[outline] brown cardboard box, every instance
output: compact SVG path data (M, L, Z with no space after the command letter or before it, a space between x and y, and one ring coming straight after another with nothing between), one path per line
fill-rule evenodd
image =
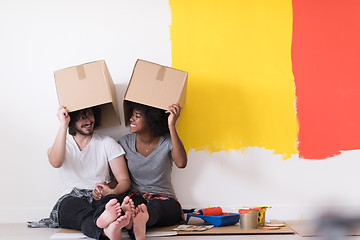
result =
M116 95L115 86L109 73L108 69L104 60L100 60L59 70L54 72L55 79L59 103L62 106L66 106L70 112L94 106L100 106L101 112L101 116L100 123L97 129L120 125L120 118Z
M154 107L166 110L168 106L175 103L179 103L181 107L184 107L186 97L187 81L188 73L180 70L164 66L154 63L138 59L136 63L127 89L124 98L124 104L125 122L127 126L130 118L127 113L126 108L128 100L129 101L135 102Z

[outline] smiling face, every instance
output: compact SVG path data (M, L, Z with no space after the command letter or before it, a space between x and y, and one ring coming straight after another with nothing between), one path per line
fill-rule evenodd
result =
M134 109L130 118L130 132L133 133L138 133L144 131L149 129L146 126L144 115L141 110L135 109Z
M93 113L92 109L85 109L80 112L76 121L75 126L76 133L78 133L82 135L89 136L93 134L95 121L95 117Z

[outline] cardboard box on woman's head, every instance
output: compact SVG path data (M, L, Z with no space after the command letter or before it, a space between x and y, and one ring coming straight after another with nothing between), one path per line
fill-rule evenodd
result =
M58 97L60 106L65 106L71 112L95 106L99 106L101 113L100 118L100 122L97 129L105 128L120 125L120 118L115 88L114 84L104 60L91 62L55 71L54 74Z
M166 110L168 106L175 103L179 103L182 108L183 108L185 104L187 85L187 81L188 73L180 70L164 66L154 63L138 59L135 64L133 72L125 94L123 104L124 108L125 124L128 125L131 116L127 112L127 105L129 101L138 103Z

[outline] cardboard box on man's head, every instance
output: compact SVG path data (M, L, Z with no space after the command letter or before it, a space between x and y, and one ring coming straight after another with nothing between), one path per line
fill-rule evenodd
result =
M120 125L120 118L116 95L115 86L109 72L104 60L97 61L91 62L63 69L54 72L58 98L60 106L64 106L71 112L95 106L99 106L101 112L99 125L98 125L97 129L105 128Z
M127 106L129 102L134 102L166 110L170 104L178 103L183 108L185 104L187 85L187 81L188 73L180 70L164 66L154 63L138 59L135 64L133 72L125 94L123 103L125 120L126 125L128 125L131 117L127 110Z

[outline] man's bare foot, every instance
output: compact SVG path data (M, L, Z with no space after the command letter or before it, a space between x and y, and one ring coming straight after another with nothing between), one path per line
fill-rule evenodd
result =
M149 216L146 205L144 204L140 204L135 210L135 215L133 219L133 230L136 240L145 240L146 230L146 222L148 221L149 217Z
M103 230L105 235L111 240L121 240L122 236L122 228L127 225L128 225L131 219L131 215L130 212L126 212L125 215L121 216L111 223Z
M105 206L105 210L104 211L99 217L96 222L96 225L100 228L104 228L108 227L110 223L114 222L121 214L121 208L120 204L116 198L112 198Z
M131 216L131 218L133 218L135 214L135 205L132 199L128 196L126 196L123 201L121 205L121 207L122 211L127 212L127 211L130 212ZM131 219L129 223L127 226L124 227L129 230L131 229L133 224Z

